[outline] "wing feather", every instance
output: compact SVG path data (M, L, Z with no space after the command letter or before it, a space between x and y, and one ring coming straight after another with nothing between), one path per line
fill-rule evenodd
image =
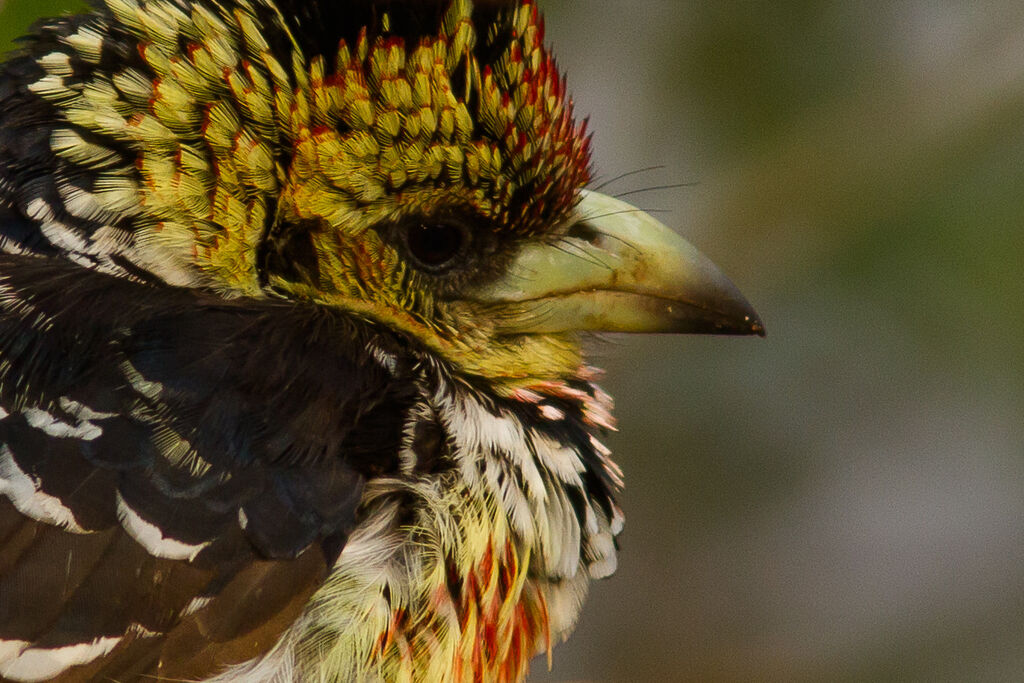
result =
M400 420L407 405L394 365L383 366L363 351L372 334L374 344L400 344L366 324L316 309L260 300L226 301L202 292L139 284L43 257L0 255L0 674L7 680L197 680L266 652L299 614L328 571L354 524L365 472L386 471L394 463L368 458L360 432L361 417L375 434L388 419Z

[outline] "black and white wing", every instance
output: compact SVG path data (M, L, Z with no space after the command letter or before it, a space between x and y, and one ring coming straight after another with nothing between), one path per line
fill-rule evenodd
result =
M145 285L83 269L60 259L0 255L0 673L6 680L195 680L263 653L299 614L339 553L353 525L365 472L390 468L388 463L359 461L360 444L374 443L374 452L398 452L383 442L400 434L405 401L396 388L394 362L383 363L382 339L366 340L366 327L319 309L264 301L226 301L189 290ZM366 353L367 343L379 344L375 354Z

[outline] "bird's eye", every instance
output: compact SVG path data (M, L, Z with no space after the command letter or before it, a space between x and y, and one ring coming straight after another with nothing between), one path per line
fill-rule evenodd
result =
M429 272L437 273L445 271L458 263L469 242L469 232L465 227L455 222L441 221L437 222L415 222L406 229L405 240L408 251L418 266Z

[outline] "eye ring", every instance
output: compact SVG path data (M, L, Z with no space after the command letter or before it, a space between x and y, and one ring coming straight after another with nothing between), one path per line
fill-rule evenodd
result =
M429 273L443 273L460 263L470 243L470 231L463 225L456 221L443 219L430 221L423 220L410 223L402 231L403 239L407 252L417 267Z

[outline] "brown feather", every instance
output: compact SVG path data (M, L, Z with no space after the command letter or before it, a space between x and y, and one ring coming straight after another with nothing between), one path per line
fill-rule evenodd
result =
M184 620L166 637L156 671L156 680L192 680L218 673L226 667L244 662L267 652L301 613L308 600L326 576L327 566L322 552L313 546L294 560L258 561L243 569L207 606Z

